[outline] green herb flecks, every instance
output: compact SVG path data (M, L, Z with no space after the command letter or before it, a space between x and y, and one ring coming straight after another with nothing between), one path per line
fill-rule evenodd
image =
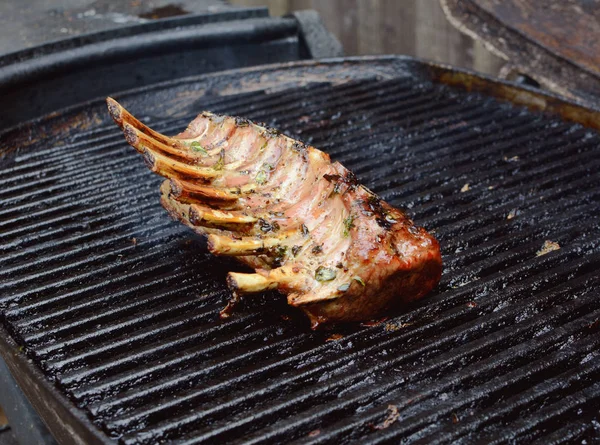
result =
M301 249L301 246L296 245L294 246L293 246L291 250L294 257L298 254Z
M224 166L224 152L225 151L221 150L218 161L213 165L213 169L216 170L222 170Z
M288 248L287 246L278 245L277 247L276 245L275 251L276 257L277 257L281 258L286 256Z
M346 292L349 288L350 287L350 283L347 283L340 285L337 289L342 292Z
M397 222L395 218L388 213L385 213L385 220L388 222L392 223L392 224Z
M267 163L266 162L258 172L255 178L255 182L260 185L266 184L268 177L266 172L271 171L275 168L271 164Z
M279 224L276 221L270 222L262 218L258 219L258 224L261 231L265 233L274 232L278 231L280 228Z
M190 144L190 149L195 152L198 152L204 156L207 156L208 154L207 150L203 147L201 145L198 141L195 141Z
M304 237L308 236L309 232L309 231L306 225L304 224L302 224L301 227L302 233Z
M354 217L351 215L346 218L345 218L343 222L344 226L343 235L344 237L348 237L351 229L354 227Z
M274 265L278 267L280 267L284 262L287 256L288 248L287 246L277 245L274 249L275 256L274 261Z
M321 266L319 266L316 271L315 273L315 277L317 281L324 282L331 281L335 279L336 277L336 271L332 269Z
M239 117L235 117L235 122L236 126L241 127L245 127L249 126L249 122L247 119Z
M257 174L255 178L255 182L260 185L262 185L266 183L267 179L267 175L265 171L264 170L260 170Z
M351 278L356 281L362 285L363 287L366 286L364 281L363 281L361 277L357 276L355 276Z

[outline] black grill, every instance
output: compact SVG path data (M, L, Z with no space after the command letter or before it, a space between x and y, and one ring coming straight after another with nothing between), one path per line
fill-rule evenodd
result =
M244 302L242 313L224 322L217 315L228 296L224 278L227 271L241 268L235 262L209 255L202 240L183 226L170 220L158 201L159 178L150 174L109 118L101 101L4 134L0 198L0 312L5 329L42 373L36 376L53 383L70 409L80 408L105 437L128 444L177 440L184 443L242 440L247 443L292 441L321 443L422 441L428 443L534 441L553 443L598 437L600 425L600 297L599 181L600 137L596 131L477 93L459 90L435 81L424 64L398 59L364 61L254 70L190 79L116 97L160 132L177 133L202 109L243 116L266 123L326 151L356 173L364 184L396 206L405 208L417 223L434 232L442 247L445 269L441 284L432 294L378 325L344 327L332 332L310 332L307 322L274 294ZM546 239L558 243L561 249L538 255Z

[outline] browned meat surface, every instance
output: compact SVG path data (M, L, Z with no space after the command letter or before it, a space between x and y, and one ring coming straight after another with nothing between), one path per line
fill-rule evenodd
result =
M185 131L174 137L168 137L151 130L132 116L114 100L108 98L108 108L115 122L123 129L127 142L140 152L151 170L167 178L161 188L162 204L172 216L208 238L208 247L213 254L237 256L239 260L255 269L255 273L229 273L228 284L233 294L232 303L221 313L226 317L234 302L243 295L275 288L286 295L289 304L304 310L315 327L323 323L370 320L383 315L385 310L396 304L420 298L430 291L439 281L442 268L439 246L436 240L422 228L417 227L404 213L388 204L357 182L353 174L337 162L331 163L328 155L278 132L243 119L204 112L191 122Z

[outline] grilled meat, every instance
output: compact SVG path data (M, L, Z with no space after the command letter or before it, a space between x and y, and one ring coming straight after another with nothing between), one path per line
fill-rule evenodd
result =
M191 122L185 131L174 137L167 137L152 130L136 119L115 101L108 97L107 102L111 116L124 132L127 142L142 154L149 169L169 179L161 185L162 204L172 216L208 238L208 248L213 254L234 256L254 269L255 273L228 273L228 284L234 297L221 314L227 317L235 302L243 295L276 289L285 294L289 304L304 310L315 327L323 323L370 320L380 316L394 304L417 299L429 292L439 282L442 266L438 242L428 233L417 226L402 212L386 203L359 183L351 172L322 152L270 129L247 120L204 112Z

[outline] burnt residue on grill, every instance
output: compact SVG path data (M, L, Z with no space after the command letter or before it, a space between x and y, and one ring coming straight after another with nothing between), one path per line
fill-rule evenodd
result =
M168 84L119 98L162 133L177 134L201 109L247 117L317 146L353 171L358 180L436 235L443 249L445 272L437 291L375 325L345 327L332 332L310 332L304 320L275 293L244 301L241 313L224 322L218 315L226 301L225 272L241 268L232 261L209 256L204 242L184 227L171 221L158 202L160 179L148 173L134 151L127 146L98 101L86 108L88 128L64 127L57 135L50 131L82 114L75 111L37 123L40 131L28 147L12 151L0 168L0 312L3 324L39 371L111 441L127 444L167 441L273 443L292 441L318 443L423 441L439 443L503 441L553 443L595 437L600 397L600 302L596 290L600 284L599 199L600 136L591 128L519 106L476 92L468 92L439 81L443 69L401 59L369 59L239 72ZM227 94L208 96L168 117L185 91L221 91ZM2 137L4 149L27 139L30 130L26 125ZM561 248L537 255L548 240ZM466 88L474 76L461 73ZM594 111L581 109L578 116L593 116ZM557 99L540 95L547 104Z
M596 1L574 0L567 2L555 2L551 0L521 0L517 1L487 0L441 0L441 5L449 21L460 31L485 42L486 47L507 61L501 72L502 76L512 72L526 74L543 86L564 96L578 99L591 106L596 105L600 96L600 70L597 65L600 58L600 49L595 38L590 40L589 35L597 35L600 30L600 21Z
M179 5L175 4L169 4L164 6L155 8L145 13L139 14L139 17L146 19L150 19L154 20L159 19L184 15L191 13L184 9Z
M478 92L518 105L522 105L534 111L547 112L560 116L564 119L582 124L591 128L600 129L600 108L591 106L585 106L564 101L558 97L541 95L534 90L527 90L515 85L492 82L488 79L459 71L453 72L441 69L437 66L431 66L432 77L439 82L456 87Z

